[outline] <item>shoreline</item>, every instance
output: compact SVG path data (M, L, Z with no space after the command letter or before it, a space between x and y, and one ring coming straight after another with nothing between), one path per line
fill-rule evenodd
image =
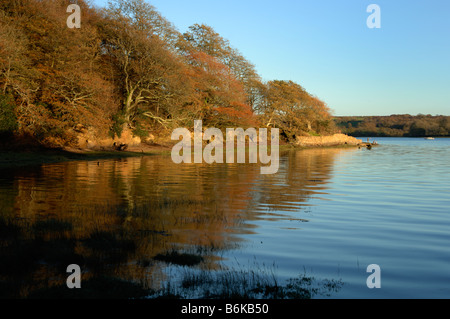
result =
M108 150L94 150L73 148L53 149L40 148L22 149L16 149L0 150L0 169L16 168L73 161L91 161L109 159L116 159L133 157L152 156L156 156L161 155L166 156L170 156L172 150L172 146L164 145L156 145L140 144L142 145L129 147L126 151ZM362 142L358 144L340 143L331 145L314 143L310 145L280 144L279 151L301 150L319 148L354 148L368 145Z

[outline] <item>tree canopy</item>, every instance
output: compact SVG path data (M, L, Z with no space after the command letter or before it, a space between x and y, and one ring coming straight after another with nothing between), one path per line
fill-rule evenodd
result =
M82 11L81 28L68 29L66 22L68 15L66 9L70 2L66 0L3 0L0 7L0 100L5 109L0 114L9 134L29 137L46 146L76 145L76 126L92 127L100 134L120 135L125 127L139 134L164 134L170 137L170 131L177 127L192 127L194 120L203 120L206 126L223 127L279 127L287 141L299 135L325 134L333 131L334 126L328 106L298 84L291 81L263 81L252 63L211 27L203 24L193 24L185 33L180 32L151 5L143 0L111 0L107 8L97 9L82 0L77 1Z

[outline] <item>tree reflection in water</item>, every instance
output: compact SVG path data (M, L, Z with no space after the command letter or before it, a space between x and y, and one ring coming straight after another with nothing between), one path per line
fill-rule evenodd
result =
M24 170L7 172L1 181L0 254L0 297L16 298L51 296L93 298L112 298L142 297L158 291L172 294L167 289L167 283L173 280L166 270L170 268L184 269L188 267L201 272L203 277L195 277L190 273L180 280L180 288L194 278L204 278L203 283L211 283L217 288L227 275L240 280L251 273L256 274L257 268L236 272L224 268L220 258L224 251L238 249L241 244L240 235L259 231L254 224L259 219L277 220L285 217L282 212L296 212L299 221L308 222L301 214L310 197L326 191L328 181L332 173L335 155L352 150L334 149L313 149L287 152L280 157L280 171L274 175L261 175L258 164L223 164L219 165L173 164L168 157L151 156L91 162L73 162L45 165ZM271 284L261 285L268 280L261 274L254 283L252 293L242 296L275 298L282 297L311 297L315 293L311 285L308 293L296 294L291 289L305 289L307 275L286 284L284 291L276 291L278 295L270 293ZM66 269L69 264L79 264L82 270L83 289L78 292L70 291L65 285L67 276ZM317 286L339 288L340 282L331 285L319 282ZM179 297L189 290L188 286L176 292ZM215 295L228 296L224 290Z

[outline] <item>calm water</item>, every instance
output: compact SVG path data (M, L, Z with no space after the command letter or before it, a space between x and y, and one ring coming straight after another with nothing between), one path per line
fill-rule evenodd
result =
M377 138L381 146L373 149L313 149L282 153L279 172L274 175L261 175L258 165L185 165L174 165L168 156L160 156L89 162L73 162L3 171L0 180L0 207L2 216L27 223L51 219L70 220L73 224L73 232L80 238L98 230L113 231L119 227L133 234L137 249L116 272L124 278L146 281L151 285L176 275L178 267L158 263L148 263L142 268L142 262L171 249L202 253L206 259L201 267L209 269L274 265L276 274L282 281L305 273L316 278L341 279L344 284L339 291L326 298L450 298L450 139L429 140L402 138ZM381 268L381 289L368 289L366 267L377 263Z

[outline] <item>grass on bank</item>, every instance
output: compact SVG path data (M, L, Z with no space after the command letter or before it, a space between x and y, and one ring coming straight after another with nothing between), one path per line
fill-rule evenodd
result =
M233 268L225 270L219 271L198 270L190 268L185 268L181 281L181 285L177 286L173 283L169 282L160 291L155 293L152 297L176 296L182 299L311 299L317 296L331 296L331 294L337 292L342 288L343 284L342 280L320 280L310 276L305 273L282 282L275 274L275 264L271 267L254 264L253 266Z

